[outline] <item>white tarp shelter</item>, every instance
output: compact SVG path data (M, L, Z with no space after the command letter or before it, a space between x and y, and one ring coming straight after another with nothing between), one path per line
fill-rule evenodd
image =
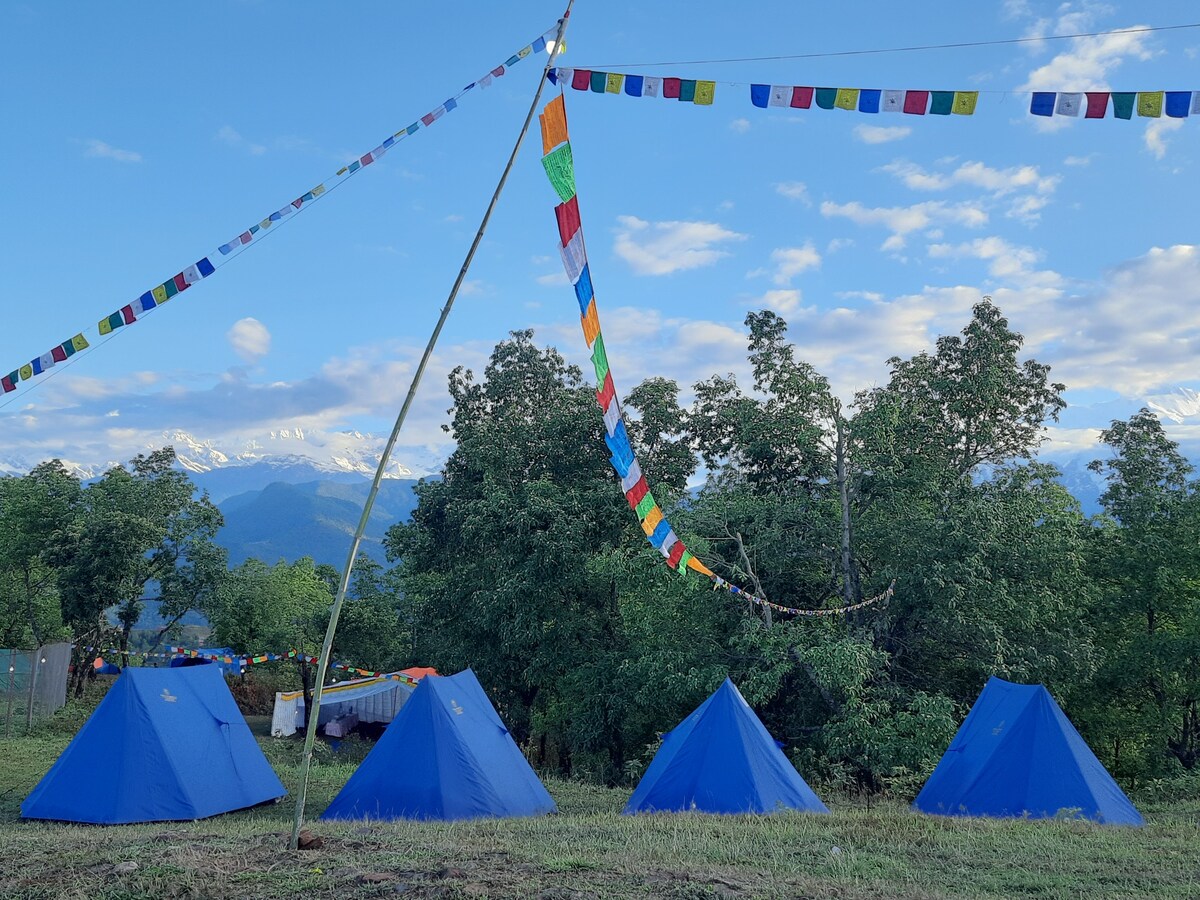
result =
M318 726L323 728L332 722L356 715L358 722L373 723L391 723L415 688L404 680L386 676L350 681L325 687L322 693ZM307 724L303 691L277 692L273 711L271 732L274 737L289 736Z

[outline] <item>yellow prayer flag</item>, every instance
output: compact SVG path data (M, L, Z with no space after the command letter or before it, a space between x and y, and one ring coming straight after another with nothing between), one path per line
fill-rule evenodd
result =
M321 196L326 190L325 186L322 184L313 188L311 192L315 198L316 197Z
M606 80L605 92L610 93L619 94L621 91L625 75L617 73L607 73Z
M695 105L712 105L715 93L715 81L697 81L696 85L694 101Z
M336 172L336 176L340 176L344 174L348 171L348 167L343 167Z
M259 226L263 229L266 229L270 227L272 223L270 219L268 218L261 221Z
M640 525L647 536L651 535L657 526L663 519L663 515L659 507L654 506Z
M544 155L549 153L559 144L568 140L564 101L561 94L545 106L539 118L542 134Z
M167 302L169 298L164 285L160 285L152 289L151 294L157 305Z
M586 343L590 349L600 331L600 326L594 297L589 303L587 313L581 317L581 321Z
M89 344L81 332L71 339L72 345L76 351L81 351L88 348Z
M98 321L98 329L100 334L103 335L109 334L112 330L112 328L108 318Z
M518 58L523 59L529 56L532 52L532 46L527 46L517 52Z
M1138 115L1144 117L1161 117L1164 100L1164 94L1161 90L1157 92L1139 92L1137 96L1137 103Z
M834 106L838 108L848 110L854 110L857 108L860 90L859 89L839 88L838 87Z
M956 91L954 94L952 109L953 114L968 115L972 115L976 107L979 91Z
M31 379L33 375L32 366L31 364L26 364L19 369L19 373L21 380L27 381Z

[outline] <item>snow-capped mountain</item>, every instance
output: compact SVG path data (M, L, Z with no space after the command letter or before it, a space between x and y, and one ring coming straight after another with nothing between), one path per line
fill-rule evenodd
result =
M1194 422L1200 422L1200 392L1186 387L1181 387L1168 394L1146 397L1147 406L1162 418L1167 419L1178 424L1185 424L1190 418Z

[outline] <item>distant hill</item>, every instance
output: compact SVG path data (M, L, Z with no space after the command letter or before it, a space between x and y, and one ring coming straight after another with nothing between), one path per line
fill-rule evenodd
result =
M276 482L259 489L228 496L218 504L225 517L225 525L217 535L217 542L228 549L230 566L237 566L252 556L272 564L281 559L292 562L304 556L342 568L370 486L368 481L359 476L351 483L326 479L296 484ZM415 480L388 479L382 482L360 550L379 562L386 562L381 540L391 525L408 520L416 506Z

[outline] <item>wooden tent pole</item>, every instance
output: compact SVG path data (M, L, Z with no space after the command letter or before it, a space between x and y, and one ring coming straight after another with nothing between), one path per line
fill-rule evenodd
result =
M300 784L296 802L293 828L289 846L297 850L304 818L314 742L319 722L319 708L337 624L349 585L353 564L386 468L430 357L479 246L536 111L549 73L559 52L574 0L568 0L567 8L559 22L554 45L539 81L533 100L508 160L422 356L381 457L354 536L332 608L318 663L303 751Z

